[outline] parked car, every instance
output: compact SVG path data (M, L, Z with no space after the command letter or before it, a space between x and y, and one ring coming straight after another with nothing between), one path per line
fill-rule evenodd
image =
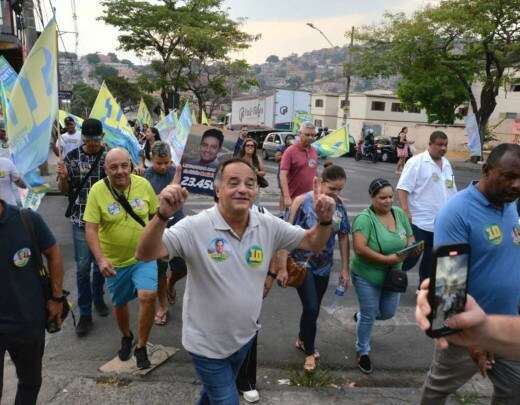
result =
M397 154L397 141L393 138L380 137L376 137L375 142L379 147L381 151L380 158L381 161L384 162L394 163L398 161Z
M285 145L286 139L289 136L295 139L295 135L291 132L273 132L268 134L265 138L263 142L262 151L262 156L264 160L267 160L274 157L276 153L277 149L280 145Z

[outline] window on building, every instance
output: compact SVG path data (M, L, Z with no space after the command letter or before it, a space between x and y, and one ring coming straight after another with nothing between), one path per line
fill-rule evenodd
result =
M518 115L516 112L507 112L503 115L505 115L505 119L516 119Z
M403 109L401 103L392 103L391 107L391 111L394 112L403 112Z
M520 83L516 83L518 84L512 84L511 87L511 91L514 92L520 92Z
M314 122L315 127L322 127L322 122L323 124L322 120L318 119L315 119Z
M346 100L341 100L340 104L340 108L342 108L342 109L346 107L344 106L350 106L350 105L349 101L347 104L345 101Z
M316 99L315 102L315 107L320 108L322 108L324 104L323 99Z
M421 112L419 107L415 106L411 106L407 111L410 113L419 113Z
M374 111L385 111L385 107L386 103L385 102L377 101L373 101L371 105L371 110Z

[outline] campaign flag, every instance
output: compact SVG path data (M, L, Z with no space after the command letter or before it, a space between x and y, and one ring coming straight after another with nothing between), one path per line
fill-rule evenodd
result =
M163 110L161 108L159 115L159 121L161 121L165 118L165 114Z
M143 99L144 98L141 98L137 115L137 119L142 127L143 124L150 126L154 125L153 124L153 120L151 115Z
M13 89L18 76L16 72L9 63L4 57L5 56L0 55L0 81L3 85L7 94L11 93Z
M301 111L296 111L293 118L292 125L292 132L295 134L299 132L301 124L307 121L312 122L312 116L309 112Z
M42 187L46 182L38 175L37 167L47 161L52 130L58 109L57 51L57 24L53 18L45 28L31 50L26 60L11 92L7 95L8 99L6 129L8 134L12 160L27 184L31 187Z
M481 148L480 135L478 126L475 115L476 114L470 113L464 118L465 124L465 131L468 138L468 147L471 156L481 156Z
M156 124L155 127L159 132L162 141L166 142L170 145L172 144L174 129L176 128L178 121L177 114L172 110L169 114Z
M201 123L203 125L209 126L210 125L208 119L204 110L202 110Z
M104 134L103 142L110 148L121 147L128 151L134 163L138 165L141 149L138 140L134 135L132 129L129 125L127 119L118 103L112 95L104 82L100 89L97 97L90 114L90 118L95 118L101 121L103 126Z
M192 126L191 111L188 103L186 103L176 124L173 130L173 135L170 141L170 145L172 152L172 160L176 165L180 165L184 151Z
M349 148L348 135L346 128L342 127L337 129L328 135L312 143L312 145L316 150L320 158L336 158L344 155L349 152Z
M59 110L59 112L58 116L59 122L62 127L66 127L64 122L65 118L69 117L73 118L76 124L76 130L81 132L81 127L84 120L82 118L63 110Z

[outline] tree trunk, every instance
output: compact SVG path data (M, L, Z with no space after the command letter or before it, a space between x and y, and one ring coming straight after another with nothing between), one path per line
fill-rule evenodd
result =
M202 123L202 113L204 106L204 101L201 96L197 96L198 106L199 109L197 118L199 123Z
M477 120L481 142L481 150L483 150L485 137L487 130L489 119L495 109L496 105L496 97L498 93L497 87L494 85L494 81L491 79L487 79L482 89L480 100L480 107L478 111Z

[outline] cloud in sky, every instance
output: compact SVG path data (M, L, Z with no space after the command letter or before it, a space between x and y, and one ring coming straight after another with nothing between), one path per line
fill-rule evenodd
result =
M261 0L226 0L224 4L233 18L246 17L246 21L242 28L247 32L253 34L262 34L261 39L253 44L249 50L238 53L237 57L246 59L250 63L261 63L270 55L286 56L292 53L301 53L330 46L318 32L307 27L306 22L312 22L324 32L333 44L340 46L346 43L345 33L352 25L359 26L376 22L380 20L385 10L410 12L426 4L428 0L366 0L362 2L352 2L344 0ZM95 52L107 53L116 51L120 57L128 58L138 63L148 61L139 59L132 53L125 53L118 51L117 30L96 19L103 13L99 0L76 0L77 7L79 38L79 54ZM50 0L56 9L58 23L61 31L74 31L70 0ZM70 34L62 34L63 41L68 51L74 51L74 36ZM41 1L44 8L44 17L50 18L51 12L47 1ZM63 48L61 40L59 46Z

